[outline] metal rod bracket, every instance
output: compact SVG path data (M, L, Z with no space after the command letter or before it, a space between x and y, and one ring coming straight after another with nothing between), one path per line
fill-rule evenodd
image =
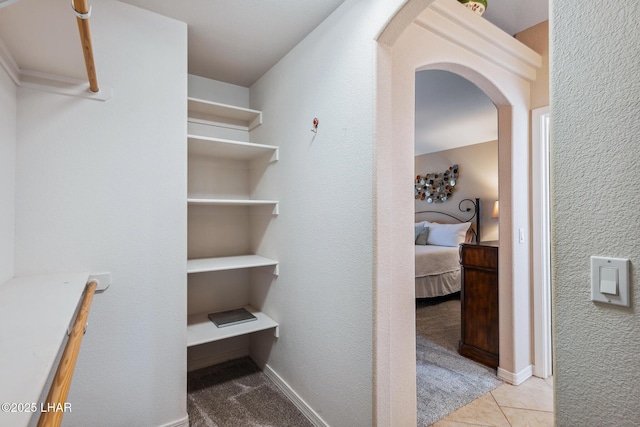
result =
M71 0L71 7L73 11L74 14L80 19L89 19L91 15L92 10L92 6L90 4L88 10L86 13L82 13L76 10L74 4L74 0Z

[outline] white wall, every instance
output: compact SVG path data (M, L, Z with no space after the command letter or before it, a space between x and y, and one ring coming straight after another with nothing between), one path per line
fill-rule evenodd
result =
M280 201L280 214L256 246L259 252L280 260L280 275L267 291L257 292L266 312L280 322L280 337L273 346L268 363L330 426L371 426L373 410L373 251L373 119L374 37L398 2L347 0L340 8L309 35L251 88L251 107L264 111L264 124L252 132L252 141L280 146L280 159L276 167L269 169L257 184L256 193L276 194ZM318 135L310 132L314 116L319 119Z
M210 79L195 75L189 73L188 78L188 95L192 97L245 108L249 108L250 102L250 93L248 88Z
M422 175L435 172L444 172L450 165L459 164L459 178L452 195L448 200L442 203L430 203L419 199L415 199L415 211L434 210L448 213L462 219L466 219L473 215L459 210L460 202L465 199L473 199L480 198L481 241L493 241L498 240L498 219L491 219L494 201L498 199L498 141L492 141L416 156L414 160L414 175ZM448 222L449 218L445 216L434 214L424 214L415 217L419 220L423 219ZM468 202L460 206L464 209L471 207ZM475 218L472 222L475 228Z
M640 276L637 271L640 260L639 230L640 182L640 121L640 91L638 49L640 12L635 4L619 3L612 7L603 7L595 14L564 1L554 1L552 5L551 30L551 69L552 233L554 312L556 418L558 426L592 425L613 426L637 426L640 422L640 388L638 384L638 369L640 310ZM590 302L590 255L629 258L631 263L631 308L621 308Z
M0 284L13 277L14 273L15 239L15 162L16 140L17 91L14 82L0 65Z
M65 414L64 423L70 426L110 425L158 426L186 418L186 165L187 25L115 1L95 2L91 21L98 81L114 87L114 97L106 103L23 88L18 89L16 176L16 275L55 271L111 271L112 287L94 298L88 328L79 356L69 398L73 412Z

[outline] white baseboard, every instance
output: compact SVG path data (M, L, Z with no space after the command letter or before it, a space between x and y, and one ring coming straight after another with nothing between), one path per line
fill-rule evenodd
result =
M513 385L520 385L525 381L532 376L533 368L531 364L517 373L513 373L505 370L499 367L497 370L497 374L498 378Z
M213 352L213 354L195 359L188 360L188 371L192 371L214 365L219 364L231 360L238 359L244 357L249 356L249 348L241 348L230 351L224 352Z
M268 365L264 365L263 371L267 377L271 379L276 385L291 401L311 422L315 427L330 427L306 402Z
M178 420L159 426L160 427L189 427L189 419L188 414L182 418Z
M533 376L535 376L544 379L549 378L552 374L552 373L548 367L543 367L545 368L538 367L538 365L534 365L533 368Z

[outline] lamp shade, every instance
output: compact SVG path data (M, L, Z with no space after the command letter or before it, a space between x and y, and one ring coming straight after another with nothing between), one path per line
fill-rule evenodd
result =
M499 201L495 200L497 201L494 201L493 209L491 217L493 219L498 219L499 217Z

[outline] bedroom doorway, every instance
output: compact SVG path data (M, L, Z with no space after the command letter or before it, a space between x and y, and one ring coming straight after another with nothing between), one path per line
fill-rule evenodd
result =
M472 82L453 72L435 69L416 71L415 76L415 131L414 174L416 181L414 190L416 231L422 223L424 231L415 240L415 293L417 419L420 426L430 425L457 409L458 402L474 400L489 391L498 384L495 367L486 367L459 353L459 344L462 340L462 317L460 252L457 245L466 241L483 245L495 245L498 239L499 217L493 214L494 202L499 200L498 145L498 111L490 98ZM499 339L497 319L497 279L492 283L493 310L482 310L495 313L494 321L484 318L493 326L490 331L493 354L498 353L496 346ZM445 185L443 190L430 183L454 165L458 167L454 186ZM473 331L476 327L485 336L484 322L477 318L466 326L468 339L462 352L470 347L471 340L485 340ZM455 237L442 234L441 228L453 231L467 227L474 232ZM473 203L479 203L479 221L475 221ZM430 240L430 231L438 232L436 239ZM447 194L443 197L437 197L443 191Z
M541 63L540 55L525 49L512 36L494 31L472 15L449 13L449 0L406 0L383 27L377 38L376 58L375 137L374 268L374 344L375 388L374 407L375 417L380 425L416 425L415 301L414 270L411 249L407 244L413 199L406 186L415 180L413 173L414 143L415 71L431 69L451 71L471 81L489 96L498 109L499 185L500 214L499 237L499 305L500 355L499 378L518 385L532 375L532 306L530 282L530 197L529 110L530 86Z
M480 242L497 241L499 237L499 214L494 212L495 202L499 201L498 140L498 111L491 99L477 85L454 72L436 69L426 69L415 72L414 176L424 176L443 172L454 166L458 165L458 178L453 186L445 186L447 198L428 197L438 190L430 186L422 186L419 194L419 182L414 190L415 212L432 211L443 213L416 218L416 220L433 220L439 222L453 222L468 221L474 213L472 204L466 202L460 205L462 201L468 199L472 202L479 198ZM470 227L475 230L475 219Z

